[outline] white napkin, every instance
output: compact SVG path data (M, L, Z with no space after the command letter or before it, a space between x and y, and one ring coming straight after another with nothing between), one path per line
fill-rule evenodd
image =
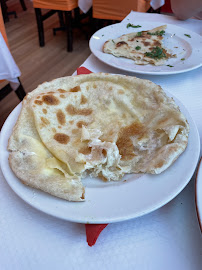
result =
M12 56L5 42L1 33L0 34L0 80L5 80L9 81L11 86L14 89L12 90L16 90L20 84L18 79L17 79L21 74L21 73Z
M94 1L91 0L78 0L78 5L81 10L85 13L87 13L92 6L92 2Z
M159 8L165 4L165 0L151 0L150 3L151 7L155 10Z

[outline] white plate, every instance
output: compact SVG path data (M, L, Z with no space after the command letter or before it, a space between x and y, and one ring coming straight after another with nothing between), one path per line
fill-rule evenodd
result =
M134 25L141 25L141 28L136 28L126 27L130 21L128 21L105 27L99 30L91 37L89 45L92 52L99 60L113 67L130 72L141 73L139 74L162 75L173 74L180 73L192 70L202 66L202 37L196 33L184 28L178 27L171 24L167 24L166 33L164 37L164 42L165 46L173 52L177 54L177 58L173 58L168 60L164 66L144 65L136 65L133 60L128 59L121 57L116 57L110 54L103 53L102 50L103 44L109 39L114 39L119 37L124 34L127 34L133 32L137 32L151 29L155 27L160 26L164 23L160 22L144 22L139 21ZM191 36L190 38L184 35L187 34ZM186 60L180 60L184 58ZM174 67L166 66L170 65Z
M82 181L86 187L86 202L70 202L57 198L38 190L29 187L22 184L19 179L15 176L9 166L8 159L9 153L7 150L8 139L12 133L12 129L16 121L21 109L21 104L18 105L9 116L4 125L1 132L0 145L1 168L6 180L12 189L26 202L36 208L50 215L70 221L84 223L108 223L122 221L141 216L154 210L164 205L175 197L187 184L191 178L197 165L200 149L199 135L195 124L184 106L176 99L175 100L186 117L190 125L190 132L188 145L185 151L169 169L159 175L153 175L145 174L138 177L134 174L130 174L122 179L124 181L107 183L97 179L93 179L87 178ZM170 96L172 94L166 93Z
M202 232L202 158L201 158L198 168L196 179L195 188L195 198L197 214L199 222L199 224Z

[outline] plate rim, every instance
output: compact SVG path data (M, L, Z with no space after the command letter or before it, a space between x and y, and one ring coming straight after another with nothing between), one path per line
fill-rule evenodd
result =
M198 205L199 205L199 198L198 200L199 196L198 191L199 175L201 174L202 175L202 157L201 157L197 167L196 175L195 184L195 204L197 217L199 225L199 226L202 233L202 213L200 213ZM202 176L201 177L202 180Z
M155 76L163 75L167 75L178 74L194 70L202 66L202 62L197 65L196 65L191 68L183 69L184 70L171 71L173 70L167 71L158 72L150 71L141 71L124 68L121 66L116 66L106 61L105 61L100 57L98 57L92 48L92 44L93 36L99 32L102 31L107 28L114 27L112 26L118 27L118 25L126 25L129 21L123 21L121 22L106 26L96 31L91 37L89 41L89 47L90 49L92 54L100 61L105 64L122 71L129 72L137 74L150 75L157 75ZM190 32L190 34L199 36L201 39L202 41L202 36L199 34L186 28L174 24L168 23L165 22L165 23L158 21L153 21L150 23L159 24L166 24L166 25L174 27L178 29L183 29L189 34ZM144 20L138 20L137 24L140 23L149 23ZM191 47L191 44L187 41L190 45Z
M113 223L128 220L139 217L152 212L160 208L169 202L173 199L184 189L191 179L197 166L198 161L200 152L200 139L198 129L194 121L186 107L181 101L168 91L166 89L165 93L168 95L173 97L175 101L177 101L180 105L176 104L179 106L182 105L183 108L189 116L189 117L192 122L194 129L196 133L198 146L198 156L196 165L192 169L189 173L189 177L187 177L185 182L184 180L181 185L178 186L176 193L176 189L172 191L172 193L163 200L161 200L157 203L155 203L155 206L152 205L144 211L142 210L138 210L136 214L132 213L128 215L121 215L117 218L114 217L110 219L105 220L101 219L94 220L94 219L90 220L90 218L81 218L77 219L73 217L65 217L50 210L42 209L44 208L39 205L41 204L35 204L29 200L24 197L21 196L19 191L14 189L9 180L7 180L7 177L2 165L3 163L2 159L1 157L0 159L0 164L3 175L6 181L11 188L20 198L31 206L40 211L51 216L52 216L68 221L79 223L99 224L102 223ZM4 124L2 128L2 132L7 125L7 121L14 115L15 111L19 109L19 111L22 104L20 102L9 115ZM1 131L0 141L0 145L1 145L2 139L2 133ZM0 158L2 150L0 148ZM13 127L15 125L16 121L13 123ZM35 189L28 187L29 188L33 190L35 190ZM55 198L58 199L60 198Z

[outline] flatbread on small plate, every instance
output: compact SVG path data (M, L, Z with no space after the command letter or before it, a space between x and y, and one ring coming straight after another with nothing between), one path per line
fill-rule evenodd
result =
M146 31L135 32L123 35L120 37L115 39L111 39L105 42L103 46L103 52L106 53L111 54L117 57L123 57L134 60L135 64L144 65L148 64L159 65L164 65L167 59L176 57L176 55L169 51L164 47L162 42L163 40L163 35L165 34L166 24Z

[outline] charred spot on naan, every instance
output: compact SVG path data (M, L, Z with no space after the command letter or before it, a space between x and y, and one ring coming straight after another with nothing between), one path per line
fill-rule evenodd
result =
M76 86L72 88L68 91L71 92L77 92L81 91L81 90L80 86Z
M70 104L66 107L67 114L68 113L70 115L82 115L87 116L91 114L92 114L93 110L92 112L92 109L88 108L79 109Z
M145 127L140 123L135 122L130 125L125 127L124 127L120 130L118 138L116 143L119 150L120 155L122 160L131 160L135 156L134 151L134 147L131 137L136 136L142 136L145 132Z
M80 122L76 122L78 123L76 124L78 128L82 128L82 126L88 126L88 123L84 121L78 121Z
M50 122L47 118L43 117L41 117L41 121L43 125L49 125L50 123Z
M116 42L116 46L117 48L123 46L128 46L128 45L125 41L121 41L117 43Z
M89 155L91 153L92 147L86 146L81 147L78 151L80 153L84 155Z
M65 125L66 121L66 117L62 110L60 109L59 109L56 114L58 122L60 123L58 124Z
M152 47L160 46L161 46L161 43L157 40L156 40L150 45L152 46L150 49L151 51Z
M106 149L102 149L102 155L105 157L107 157L107 153Z
M37 105L42 105L43 103L44 102L40 100L36 100L33 102Z
M63 89L58 89L57 91L60 93L66 93L67 91Z
M70 137L66 134L62 133L56 133L53 138L54 138L54 141L55 139L58 143L62 144L66 144L70 141Z
M59 99L52 94L48 94L50 95L44 95L42 96L42 100L45 104L53 106L56 105L60 104L60 103Z
M88 100L84 95L81 95L81 99L80 104L86 104Z
M147 41L143 41L143 45L147 47L147 45L148 47L151 43Z

